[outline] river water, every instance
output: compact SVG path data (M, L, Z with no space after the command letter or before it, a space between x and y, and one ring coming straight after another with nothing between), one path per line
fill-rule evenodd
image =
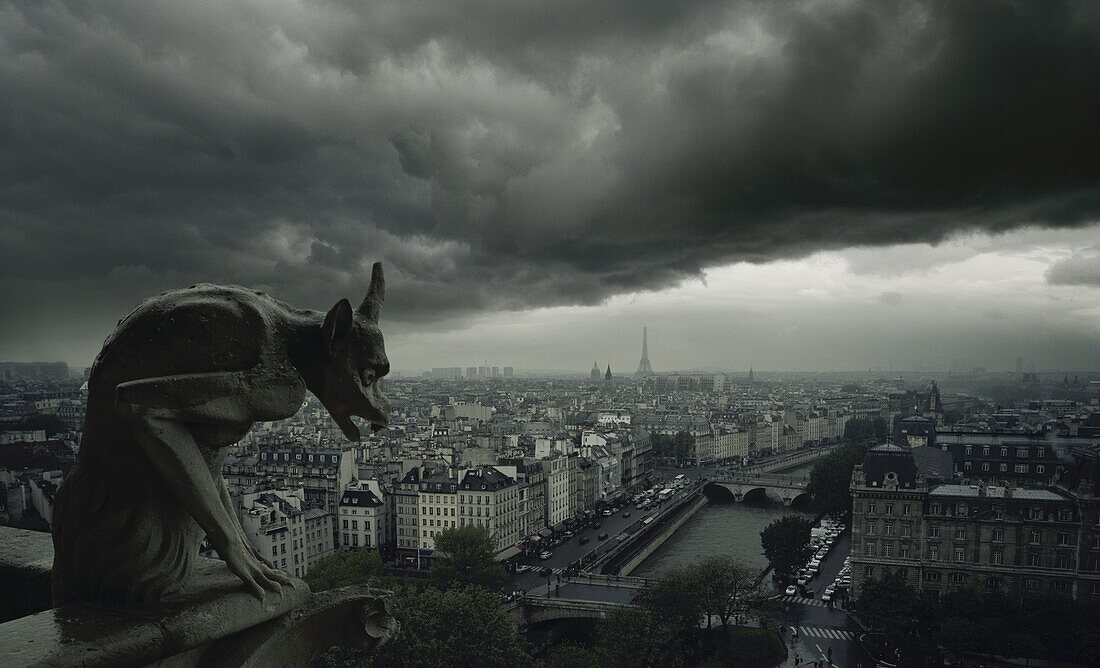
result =
M654 577L666 568L687 565L711 556L733 557L756 570L761 570L768 565L760 544L760 532L773 520L791 514L813 517L808 511L798 508L783 507L777 495L764 501L738 503L722 495L720 499L715 497L637 568L631 574L640 577ZM805 474L809 467L791 473Z

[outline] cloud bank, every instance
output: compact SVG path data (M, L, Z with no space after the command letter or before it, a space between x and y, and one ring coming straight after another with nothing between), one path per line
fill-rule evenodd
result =
M717 265L803 257L820 250L939 241L959 231L1078 226L1100 219L1100 6L1092 2L656 2L387 2L244 0L235 2L91 1L0 3L0 318L59 324L76 312L95 322L94 335L144 294L201 280L261 286L297 304L319 307L364 291L372 260L386 261L391 289L385 317L411 323L440 323L478 313L599 302L613 295L669 287ZM1068 265L1051 273L1052 282L1083 272ZM27 332L4 326L0 345Z

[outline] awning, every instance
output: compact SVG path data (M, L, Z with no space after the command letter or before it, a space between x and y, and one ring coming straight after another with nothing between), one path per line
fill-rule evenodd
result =
M544 527L538 531L538 536L543 537L541 538L546 538L551 537L552 533L551 529Z
M496 562L504 562L521 554L521 550L515 546L511 546L497 553L493 560Z

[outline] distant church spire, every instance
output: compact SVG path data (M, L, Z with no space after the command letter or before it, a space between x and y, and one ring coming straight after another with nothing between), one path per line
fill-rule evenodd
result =
M754 382L754 372L752 367L751 366L748 375L748 381L750 384Z
M647 334L647 327L643 327L643 341L641 357L635 376L646 376L654 374L648 355Z
M607 367L606 373L604 377L606 382L607 381L611 381L612 379L612 374L611 369L609 364Z

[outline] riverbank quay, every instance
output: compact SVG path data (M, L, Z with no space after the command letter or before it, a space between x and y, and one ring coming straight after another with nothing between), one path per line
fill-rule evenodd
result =
M617 537L617 542L582 566L585 571L609 575L628 575L640 564L674 534L686 522L708 503L708 498L701 492L705 482L697 481L687 494L642 525L640 529L627 536Z

